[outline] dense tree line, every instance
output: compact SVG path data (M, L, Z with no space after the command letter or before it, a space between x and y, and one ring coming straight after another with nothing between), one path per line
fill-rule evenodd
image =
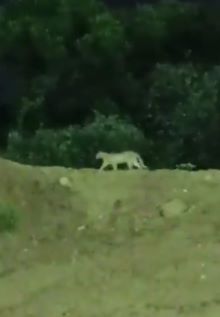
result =
M121 139L126 139L117 124L124 128L127 121L127 129L140 137L141 141L133 138L133 148L138 147L144 158L148 160L153 167L173 166L184 161L191 161L201 167L220 167L218 139L220 132L219 82L220 42L220 10L209 6L176 2L162 2L156 6L144 5L129 9L113 9L96 0L40 0L36 1L22 0L11 2L0 10L0 74L7 74L5 81L0 82L0 128L1 145L13 157L44 164L46 159L33 159L39 143L47 138L49 147L51 136L55 148L60 147L60 142L76 144L81 157L78 161L67 159L64 165L82 166L89 163L85 158L85 143L89 146L91 137L95 146L89 149L91 158L98 145L110 150L120 150L120 145L125 149L129 143L116 142L115 135L109 141L105 131L118 131ZM62 138L67 127L69 139ZM61 158L54 163L64 164ZM140 131L135 133L132 127L136 127ZM10 131L7 147L6 137ZM111 125L100 123L109 122L110 117ZM60 128L60 133L61 137L56 136Z

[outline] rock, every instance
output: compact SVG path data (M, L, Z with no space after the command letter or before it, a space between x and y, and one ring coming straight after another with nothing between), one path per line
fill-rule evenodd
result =
M176 198L169 201L164 204L159 206L159 211L161 216L168 218L179 216L186 212L188 210L188 206L181 200Z
M66 187L71 188L71 183L67 177L61 177L59 180L60 185Z
M191 163L180 163L182 164L177 164L176 167L178 169L191 171L196 169L196 165L195 165Z

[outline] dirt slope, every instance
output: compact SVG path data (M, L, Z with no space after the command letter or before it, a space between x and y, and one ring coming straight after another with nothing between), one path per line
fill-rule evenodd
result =
M141 171L108 171L100 173L96 170L87 169L77 170L58 167L39 167L23 166L16 163L0 159L0 203L10 203L17 207L20 218L18 229L14 234L0 234L0 317L59 317L63 316L92 317L126 317L130 316L147 317L207 316L218 317L220 313L220 296L219 275L220 251L220 172L214 170L194 172L188 172L175 170ZM182 202L186 208L185 212L173 217L161 217L161 209L169 202L174 200Z

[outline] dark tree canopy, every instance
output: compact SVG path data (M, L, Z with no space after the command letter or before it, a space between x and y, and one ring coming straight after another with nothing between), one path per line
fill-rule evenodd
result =
M152 166L173 166L184 161L193 163L201 167L220 167L218 142L220 135L220 44L220 8L193 2L164 1L154 6L145 4L130 8L128 0L118 10L110 1L110 6L106 6L103 1L93 0L19 0L8 2L0 14L0 146L7 145L7 137L9 133L9 147L11 155L19 158L30 159L34 162L49 162L48 156L54 162L64 164L63 157L66 165L73 163L82 166L88 163L86 157L92 157L98 145L104 142L107 150L119 150L126 147L132 139L132 148L138 148L139 152L150 161ZM79 161L72 160L75 147ZM37 157L44 150L44 157Z

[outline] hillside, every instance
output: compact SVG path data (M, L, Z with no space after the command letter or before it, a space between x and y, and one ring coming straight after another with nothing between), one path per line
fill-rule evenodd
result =
M38 167L26 166L0 159L0 204L10 204L16 207L19 216L18 229L12 233L1 233L0 238L0 317L59 317L63 316L80 317L126 317L130 316L147 317L207 316L218 317L220 313L219 267L220 255L219 247L220 239L220 172L214 170L190 172L177 170L134 171L101 171L90 169L75 170L58 167Z

